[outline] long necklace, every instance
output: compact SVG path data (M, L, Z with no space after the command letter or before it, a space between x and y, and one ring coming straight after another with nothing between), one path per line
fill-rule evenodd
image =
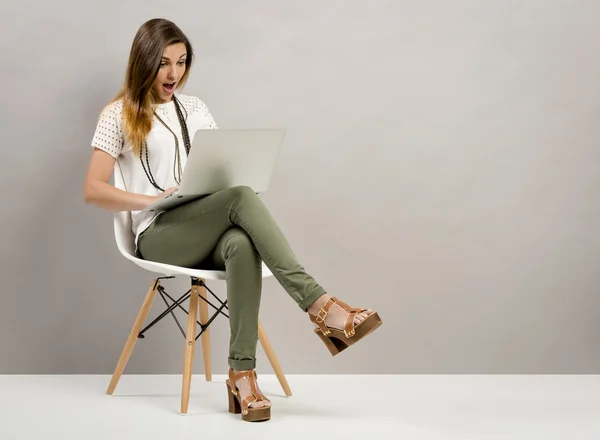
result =
M174 104L182 131L182 135L186 152L186 158L189 153L191 146L188 129L186 122L188 116L187 112L180 103L177 97L174 94L173 98ZM173 176L178 186L181 181L182 172L180 152L178 138L168 125L154 111L154 114L161 123L173 134L175 141L175 154L173 168ZM147 142L144 142L144 146L140 151L140 160L143 168L151 184L160 191L165 191L156 182L151 170L149 160L148 153ZM185 119L183 116L182 107L186 114ZM144 161L144 157L143 153L145 153L145 164ZM177 174L175 170L177 167Z

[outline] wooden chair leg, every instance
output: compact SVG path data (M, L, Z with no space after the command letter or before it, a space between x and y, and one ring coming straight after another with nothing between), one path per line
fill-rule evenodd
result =
M210 348L210 326L202 333L201 338L202 348L203 352L204 368L205 375L206 381L211 381L212 379L211 359ZM203 325L208 322L208 304L203 300L199 300L200 318L200 323ZM206 299L207 297L206 288L202 286L198 286L200 296Z
M260 321L259 320L258 331L259 340L276 375L283 389L286 396L291 396L292 394L291 390L285 377L277 358L271 345L268 339Z
M199 290L197 286L192 286L188 316L186 336L186 343L184 353L184 366L182 386L181 414L187 414L189 402L190 391L195 342L196 340L196 322L198 315L198 296Z
M146 296L142 306L136 318L118 362L107 390L107 395L112 395L125 368L136 344L140 330L148 314L156 294L156 292L161 283L157 280L154 280Z

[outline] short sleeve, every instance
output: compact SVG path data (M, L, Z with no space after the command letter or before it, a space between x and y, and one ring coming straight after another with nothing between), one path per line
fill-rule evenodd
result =
M210 128L214 129L218 128L216 123L213 118L207 106L203 101L196 97L194 105L194 111L197 111L204 119L206 126L206 128Z
M106 107L100 115L91 145L106 152L116 159L119 156L122 150L124 142L122 123L122 106L117 102Z

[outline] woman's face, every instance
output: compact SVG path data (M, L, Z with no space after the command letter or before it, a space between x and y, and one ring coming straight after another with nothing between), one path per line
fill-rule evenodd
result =
M163 102L171 101L174 92L186 69L186 57L187 55L185 43L178 43L168 46L164 49L159 70L153 84L153 89Z

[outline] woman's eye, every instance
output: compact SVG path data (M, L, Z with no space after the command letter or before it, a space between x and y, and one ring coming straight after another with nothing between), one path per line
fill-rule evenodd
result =
M180 65L185 65L185 61L181 61L176 64ZM162 63L161 62L160 67L164 67L168 65L167 63Z

